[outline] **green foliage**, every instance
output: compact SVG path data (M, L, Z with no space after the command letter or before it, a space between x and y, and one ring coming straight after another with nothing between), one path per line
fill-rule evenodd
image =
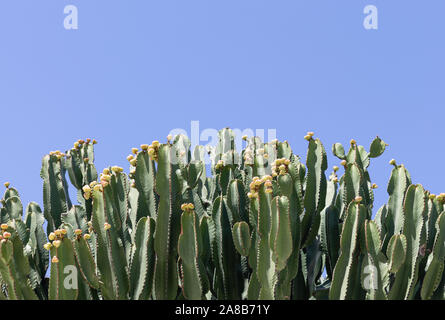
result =
M275 140L264 144L259 137L245 138L247 145L240 153L235 149L235 133L226 127L219 132L217 144L207 150L201 145L191 151L189 139L182 135L168 138L166 143L157 142L132 149L129 175L120 167L107 167L98 175L94 163L94 140L78 141L67 152L54 151L43 157L41 175L43 182L43 210L33 201L24 209L18 191L7 183L0 207L0 299L24 300L31 299L77 300L232 299L445 299L445 217L445 194L435 196L418 184L413 184L406 168L391 160L392 169L387 190L389 197L387 203L374 213L374 184L368 171L371 161L384 153L387 145L379 136L373 140L368 151L352 139L348 151L339 143L332 145L332 152L341 162L343 174L338 175L339 166L327 177L327 157L324 145L309 132L304 138L309 142L305 161L293 153L288 143ZM72 203L68 190L69 181L77 192L77 204ZM209 177L205 164L207 151L211 161Z

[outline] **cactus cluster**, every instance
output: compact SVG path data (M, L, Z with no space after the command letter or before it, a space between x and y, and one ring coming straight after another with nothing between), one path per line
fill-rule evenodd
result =
M99 176L94 163L94 140L77 140L71 150L51 152L42 159L41 176L43 180L43 210L33 201L24 209L17 190L6 182L0 210L0 299L146 299L254 299L444 299L445 221L445 194L435 196L418 184L413 184L406 168L391 159L392 170L388 187L389 201L374 213L374 188L368 169L371 159L379 157L385 151L386 143L377 137L367 150L352 139L348 151L339 143L333 144L332 151L340 162L328 177L327 155L323 144L310 132L304 137L309 145L305 161L293 153L288 143L275 140L264 144L259 138L243 136L245 146L240 155L235 147L233 130L226 128L220 131L217 145L208 149L197 145L192 152L190 141L184 135L168 136L165 144L157 141L132 149L127 159L130 165L129 175L117 166L105 168ZM77 192L77 204L72 203L69 193L69 182ZM210 171L205 166L206 156L211 158Z

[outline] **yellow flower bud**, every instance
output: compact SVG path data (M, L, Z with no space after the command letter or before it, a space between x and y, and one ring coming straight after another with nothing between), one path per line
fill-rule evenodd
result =
M49 240L52 241L54 240L56 236L55 237L55 233L51 232L48 237Z
M94 184L93 190L96 191L102 191L102 185L100 184L96 184L95 186Z
M92 188L99 183L96 181L92 181L89 186Z
M109 175L110 173L110 172L109 168L104 168L102 173L105 175Z
M352 139L351 138L350 143L352 146L356 145L356 140Z
M247 135L243 135L242 138L242 140L246 141L248 138L248 136Z
M140 146L143 151L147 151L149 147L149 145L147 144L143 144Z
M128 155L127 158L128 161L130 161L135 158L134 157L133 155Z
M51 249L52 245L52 244L48 242L49 243L47 243L44 245L44 249L48 251Z
M156 140L152 142L152 146L156 148L157 146L158 148L160 144L159 141Z
M8 229L8 225L6 224L1 224L0 228L3 230L7 230Z
M94 145L98 143L97 140L93 139L92 144L93 142L93 146Z
M85 234L84 237L85 240L87 240L91 238L91 235L89 234Z
M181 205L181 210L184 211L187 209L187 203L186 205L185 203Z
M390 160L389 164L392 165L396 166L396 161L397 160L393 159L391 160Z
M82 191L83 189L84 193L88 193L91 192L91 187L89 185L85 185L84 187L83 185Z
M305 140L309 141L313 138L309 135L305 135L304 138Z
M83 159L84 163L88 163L89 162L89 158L85 158ZM61 156L60 157L60 159L58 156L59 161L60 160Z
M137 154L138 152L138 148L132 148L132 152L133 154Z
M171 141L173 138L173 137L170 133L167 137L167 141Z
M5 182L4 185L6 188L9 188L10 184L9 182Z
M110 169L116 174L123 172L123 168L122 168L118 166L114 166Z
M111 227L112 226L108 223L104 223L104 228L105 230L109 230Z
M67 234L67 230L65 229L61 229L61 233L62 235L66 235Z
M188 205L188 209L190 210L194 210L194 208L195 208L193 203L189 203Z
M346 166L347 162L346 160L342 160L340 163L342 166Z
M5 231L3 234L3 238L5 239L9 239L11 237L11 233Z
M363 200L361 196L358 196L354 199L355 203L359 204L362 200Z
M336 172L340 169L339 168L338 166L334 166L333 168L334 172Z
M111 176L108 174L102 174L101 177L101 181L104 181L109 182L111 180Z
M60 260L56 257L58 256L54 256L52 259L52 263L58 263L59 261Z
M266 187L265 192L269 194L273 192L273 189L269 188L267 188Z
M315 136L314 135L314 132L307 132L307 135L311 137Z
M82 230L80 229L76 229L74 232L75 235L81 235L82 234Z
M137 163L137 160L136 159L132 159L130 162L130 165L135 167Z
M55 248L59 248L61 244L61 241L59 240L54 240L52 243L52 244Z
M371 187L373 189L377 189L378 187L378 185L374 183L373 183Z
M436 195L434 194L430 194L429 197L430 200L434 200L436 197Z

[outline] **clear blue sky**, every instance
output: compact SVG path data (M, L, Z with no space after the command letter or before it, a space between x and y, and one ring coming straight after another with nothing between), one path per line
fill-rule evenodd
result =
M25 203L32 200L42 203L42 184L39 174L42 156L51 150L70 148L74 140L90 137L97 139L96 164L99 170L108 165L128 166L125 158L131 147L157 139L163 140L172 128L190 129L190 121L199 119L201 128L276 128L279 140L288 139L294 151L304 157L307 144L303 137L307 131L313 131L322 139L329 154L330 166L338 163L329 150L334 142L348 143L351 137L367 147L377 134L390 145L385 154L371 164L371 177L380 187L377 192L377 205L387 200L386 187L391 168L387 162L392 158L406 165L415 181L434 193L445 192L443 128L445 121L445 1L357 0L176 0L69 0L2 0L0 4L0 135L1 139L0 182L9 181L18 188ZM65 30L63 8L69 4L76 5L79 11L79 30ZM378 30L365 30L363 26L365 5L375 5L379 11Z

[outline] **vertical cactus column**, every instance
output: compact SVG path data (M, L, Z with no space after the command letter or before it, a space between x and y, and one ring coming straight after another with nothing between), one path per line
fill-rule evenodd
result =
M156 225L156 229L154 241L154 248L156 255L154 286L156 299L175 299L178 293L177 254L177 244L180 231L180 208L182 199L183 181L181 177L177 175L178 163L175 151L171 144L165 144L158 147L155 155L157 159L158 167L156 178L156 191L159 196L159 204Z
M212 257L215 268L215 279L214 286L216 293L218 299L225 300L239 300L243 291L242 275L240 265L240 256L236 250L233 240L232 229L229 217L229 210L226 197L220 196L215 199L213 206L213 210L209 227L211 239Z
M359 242L360 242L359 236L363 227L366 216L366 207L360 204L361 198L358 198L349 204L343 227L340 240L340 246L341 252L334 269L332 282L329 294L329 299L333 300L358 299L362 294L362 289L360 281L360 256L359 252L360 248Z
M182 291L185 298L191 300L199 300L206 294L209 289L209 284L202 258L203 250L203 246L197 213L195 213L193 204L183 204L181 208L183 211L181 218L181 233L178 242L178 251L180 259L180 270L182 286Z
M11 228L6 224L2 224L0 234L0 273L2 281L6 286L9 299L14 300L37 300L38 298L33 289L29 277L31 271L27 257L24 254L24 249L23 244L15 229ZM3 292L0 295L2 296Z
M42 161L41 176L43 180L44 215L48 222L48 226L47 227L48 233L54 230L60 226L62 222L61 218L61 214L68 211L72 205L68 193L68 185L65 176L64 155L59 152L53 152L44 157Z
M117 229L112 227L110 219L106 213L103 189L103 185L95 185L92 193L93 199L93 203L92 226L96 235L96 255L97 265L101 275L101 291L105 299L127 299L129 287L128 280L127 262L124 251L123 244L118 241Z
M445 250L445 212L441 213L436 222L436 229L437 231L435 240L433 250L428 260L427 271L423 280L421 291L421 295L422 299L430 299L437 288L438 288L442 278L444 268ZM444 288L441 288L442 293L443 292Z
M153 218L148 217L144 217L139 220L135 231L134 244L135 248L132 253L132 257L130 267L130 298L137 300L147 300L151 297L153 284L154 266L155 261L154 242L155 222Z
M425 254L424 249L422 251L422 246L426 246L425 222L426 214L426 197L424 189L421 185L410 185L407 189L403 206L403 216L399 218L403 220L403 227L402 232L406 239L406 259L395 274L395 280L389 294L389 299L413 299L418 278L418 269L419 263Z
M306 166L307 171L304 198L304 209L305 209L301 223L301 243L303 248L311 244L318 232L320 221L320 212L324 209L325 205L327 182L325 174L325 170L327 169L327 159L325 150L320 140L318 139L313 139L313 133L309 133L305 138L309 143L307 155Z

